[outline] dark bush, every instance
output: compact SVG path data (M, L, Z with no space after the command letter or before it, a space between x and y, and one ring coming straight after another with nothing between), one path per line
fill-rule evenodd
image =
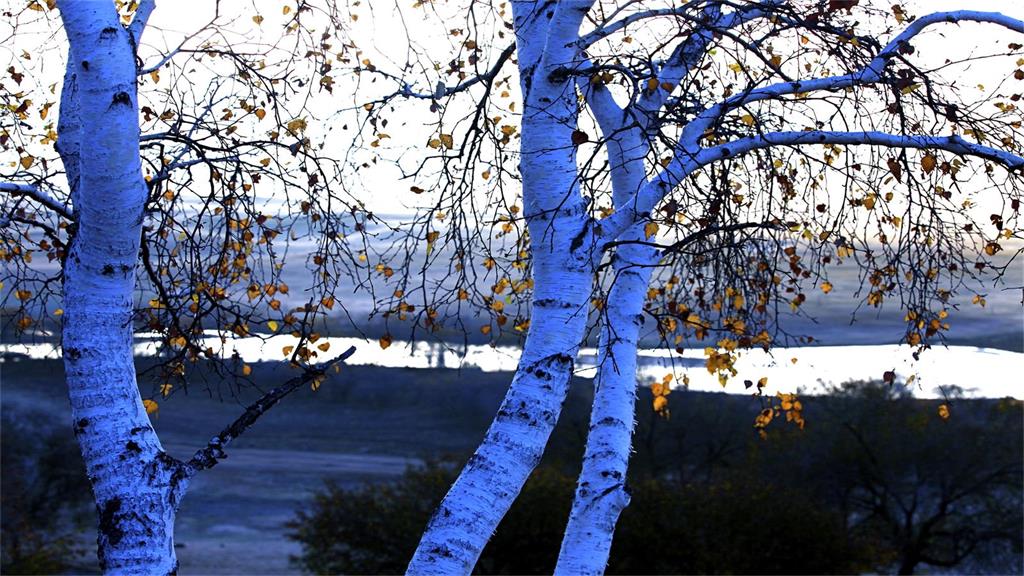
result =
M0 571L5 574L51 574L68 570L79 552L74 545L74 536L78 529L88 523L90 495L78 447L70 430L47 423L44 415L21 412L13 413L4 411L0 441L2 469L2 561Z
M632 488L632 503L624 512L616 530L608 572L622 574L844 574L860 572L869 567L872 551L860 543L846 538L841 515L806 500L800 493L752 481L725 481L720 484L675 486L649 479Z
M293 531L289 537L302 543L303 553L296 561L307 571L320 574L395 574L404 572L430 516L456 478L457 468L452 465L434 462L408 471L397 482L346 489L331 483L315 495L310 509L301 511L289 526ZM476 570L488 573L550 573L554 564L573 492L573 480L552 470L539 468L530 478L519 498L481 556Z
M633 489L633 501L619 525L608 570L617 573L792 573L849 573L866 566L869 549L847 543L839 516L768 485L752 486L730 483L717 486L688 486L646 481ZM303 554L295 560L307 571L324 574L352 573L356 574L403 573L429 517L455 477L455 467L433 464L409 471L397 483L346 490L331 484L316 496L310 510L298 513L291 537L302 544ZM489 574L549 574L555 564L574 488L573 479L551 468L542 468L533 474L483 553L475 570Z

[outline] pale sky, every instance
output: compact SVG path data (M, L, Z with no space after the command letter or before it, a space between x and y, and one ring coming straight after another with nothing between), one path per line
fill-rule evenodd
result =
M446 30L465 25L460 1L437 3L430 10L412 7L413 0L340 2L341 11L356 15L360 20L350 22L350 36L366 56L383 70L399 71L410 42L430 49L432 59L446 63L462 38L452 38ZM213 17L214 3L208 0L158 0L139 53L148 65L158 60L160 52L177 45L184 36L198 30ZM36 66L43 81L59 85L63 72L63 49L51 49L63 44L57 24L41 19L19 30L16 43L6 42L0 50L0 62L6 70L8 60L26 66ZM1014 40L1014 33L991 25L967 24L960 26L943 25L932 27L917 43L923 62L939 64L945 58L966 57L974 48L983 53ZM294 4L277 0L222 0L220 29L231 41L260 41L260 33L277 34L283 21L282 7ZM400 181L398 170L385 161L371 170L362 170L359 175L365 188L362 197L372 211L387 214L409 214L433 201L430 193L418 196L407 193L413 181ZM391 123L400 125L378 151L384 157L397 158L403 154L407 163L418 157L433 130L422 125L428 101L411 101L398 106ZM334 113L336 109L353 106L352 87L341 72L333 95L319 94L312 107L321 118L311 122L311 133L334 130L328 144L342 150L348 146L353 131L336 130L355 116ZM915 0L902 3L910 12L920 15L928 12L961 9L999 11L1024 20L1024 2L1000 0ZM978 62L959 80L961 85L982 84L995 78L1005 78L1013 68L1013 60L1004 58ZM1 0L6 9L20 11L26 0ZM895 0L865 0L861 2L887 9ZM34 63L23 62L22 49L36 54ZM7 38L9 23L0 23L0 38ZM505 46L511 39L511 35L502 40L494 39L494 45ZM263 26L256 26L252 20L256 14L264 18ZM514 66L507 64L505 73L514 75ZM418 86L428 90L430 80ZM44 16L55 20L54 13Z

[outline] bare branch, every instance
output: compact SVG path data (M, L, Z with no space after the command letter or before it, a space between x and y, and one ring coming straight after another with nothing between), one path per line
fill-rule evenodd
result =
M897 135L879 132L845 132L813 130L809 131L775 132L738 140L702 150L696 157L695 162L697 166L702 166L720 159L772 146L819 144L860 145L877 145L895 148L940 149L962 155L976 156L997 162L1011 171L1016 170L1024 171L1024 158L1001 150L968 141L960 136Z
M674 151L674 159L632 198L616 208L615 213L600 223L601 235L606 240L612 240L626 228L652 209L661 199L690 173L712 161L698 144L699 140L712 125L728 111L747 104L793 94L817 91L835 91L851 87L871 85L883 81L883 73L889 62L898 56L900 48L929 25L941 23L979 22L995 24L1024 34L1024 21L995 12L957 11L933 13L918 19L884 47L863 69L848 74L802 81L783 82L747 91L708 108L685 127ZM956 141L924 136L929 144L916 137L888 136L881 133L862 133L880 142L887 136L903 143L902 147L932 147L948 149L957 153L970 153L994 159L1001 158L991 154L995 149L972 144L959 137ZM852 144L867 144L863 136L853 138ZM715 148L720 154L731 148ZM1007 166L1011 168L1018 167L1012 160ZM752 148L763 148L771 143ZM1011 160L1017 156L1007 155Z
M149 18L156 6L155 0L141 0L135 13L132 22L128 25L128 30L131 36L133 44L137 47L141 37Z
M356 349L354 345L335 358L314 368L306 368L303 373L268 392L248 407L245 412L210 441L207 446L199 450L184 466L185 474L189 477L202 470L212 468L222 459L228 457L224 451L228 444L247 430L267 411L273 407L282 399L300 387L321 377L331 368L342 363L354 354Z
M5 192L13 196L25 196L30 198L54 212L69 220L74 220L71 212L62 204L44 191L35 186L24 184L0 182L0 191Z

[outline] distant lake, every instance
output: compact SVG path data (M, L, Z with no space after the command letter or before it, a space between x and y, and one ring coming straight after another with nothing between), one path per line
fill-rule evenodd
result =
M1013 398L1024 399L1024 353L967 346L937 347L923 352L918 360L914 360L912 347L898 345L853 345L777 348L768 353L758 349L743 352L735 365L738 373L722 388L717 377L706 370L703 349L686 349L682 354L662 349L644 349L639 352L639 379L643 382L659 380L671 372L677 387L687 376L690 390L750 395L756 388L745 388L744 380L755 382L766 376L769 384L764 392L773 395L777 392L825 393L829 385L837 385L850 380L881 380L885 372L894 370L898 386L905 386L917 398L941 398L943 387L958 386L966 397ZM329 351L320 353L319 361L325 361L355 345L357 353L348 360L350 364L421 369L477 369L489 372L510 372L515 370L519 357L519 347L510 346L470 345L462 347L438 343L394 341L386 350L375 340L358 338L335 337L319 339L317 344L330 343ZM283 358L282 348L296 344L296 339L287 334L269 337L231 337L222 345L218 337L209 336L204 343L226 358L237 353L244 362L276 361ZM51 344L2 344L0 353L27 356L31 358L60 358L60 350ZM584 347L577 360L576 371L579 376L594 377L597 349ZM137 356L152 356L156 345L141 334L135 347Z

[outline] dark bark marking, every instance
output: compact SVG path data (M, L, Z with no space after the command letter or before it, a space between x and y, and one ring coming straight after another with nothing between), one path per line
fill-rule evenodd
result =
M138 443L133 440L129 440L125 446L126 450L130 452L141 453L141 448Z
M575 236L571 242L570 247L570 252L574 253L583 245L586 236L590 228L590 222L588 221L583 227L579 233Z
M65 356L72 361L76 361L81 358L82 354L81 350L77 348L73 347L65 348Z
M533 306L540 308L553 308L570 309L576 307L574 304L561 300L550 298L536 300Z
M104 276L112 276L114 273L114 268L112 264L107 263L103 267L101 273Z
M131 97L126 91L120 91L115 93L113 97L111 106L116 104L120 104L128 106L131 106Z
M120 497L114 497L100 506L99 513L99 530L102 537L105 537L109 544L116 545L120 542L124 535L123 531L118 524L118 519L122 504ZM104 547L100 545L101 552Z
M89 424L89 420L86 418L82 418L76 421L74 426L74 430L76 434L83 432Z
M561 66L554 69L548 76L548 81L553 84L560 84L565 82L571 75L571 70L567 67Z

